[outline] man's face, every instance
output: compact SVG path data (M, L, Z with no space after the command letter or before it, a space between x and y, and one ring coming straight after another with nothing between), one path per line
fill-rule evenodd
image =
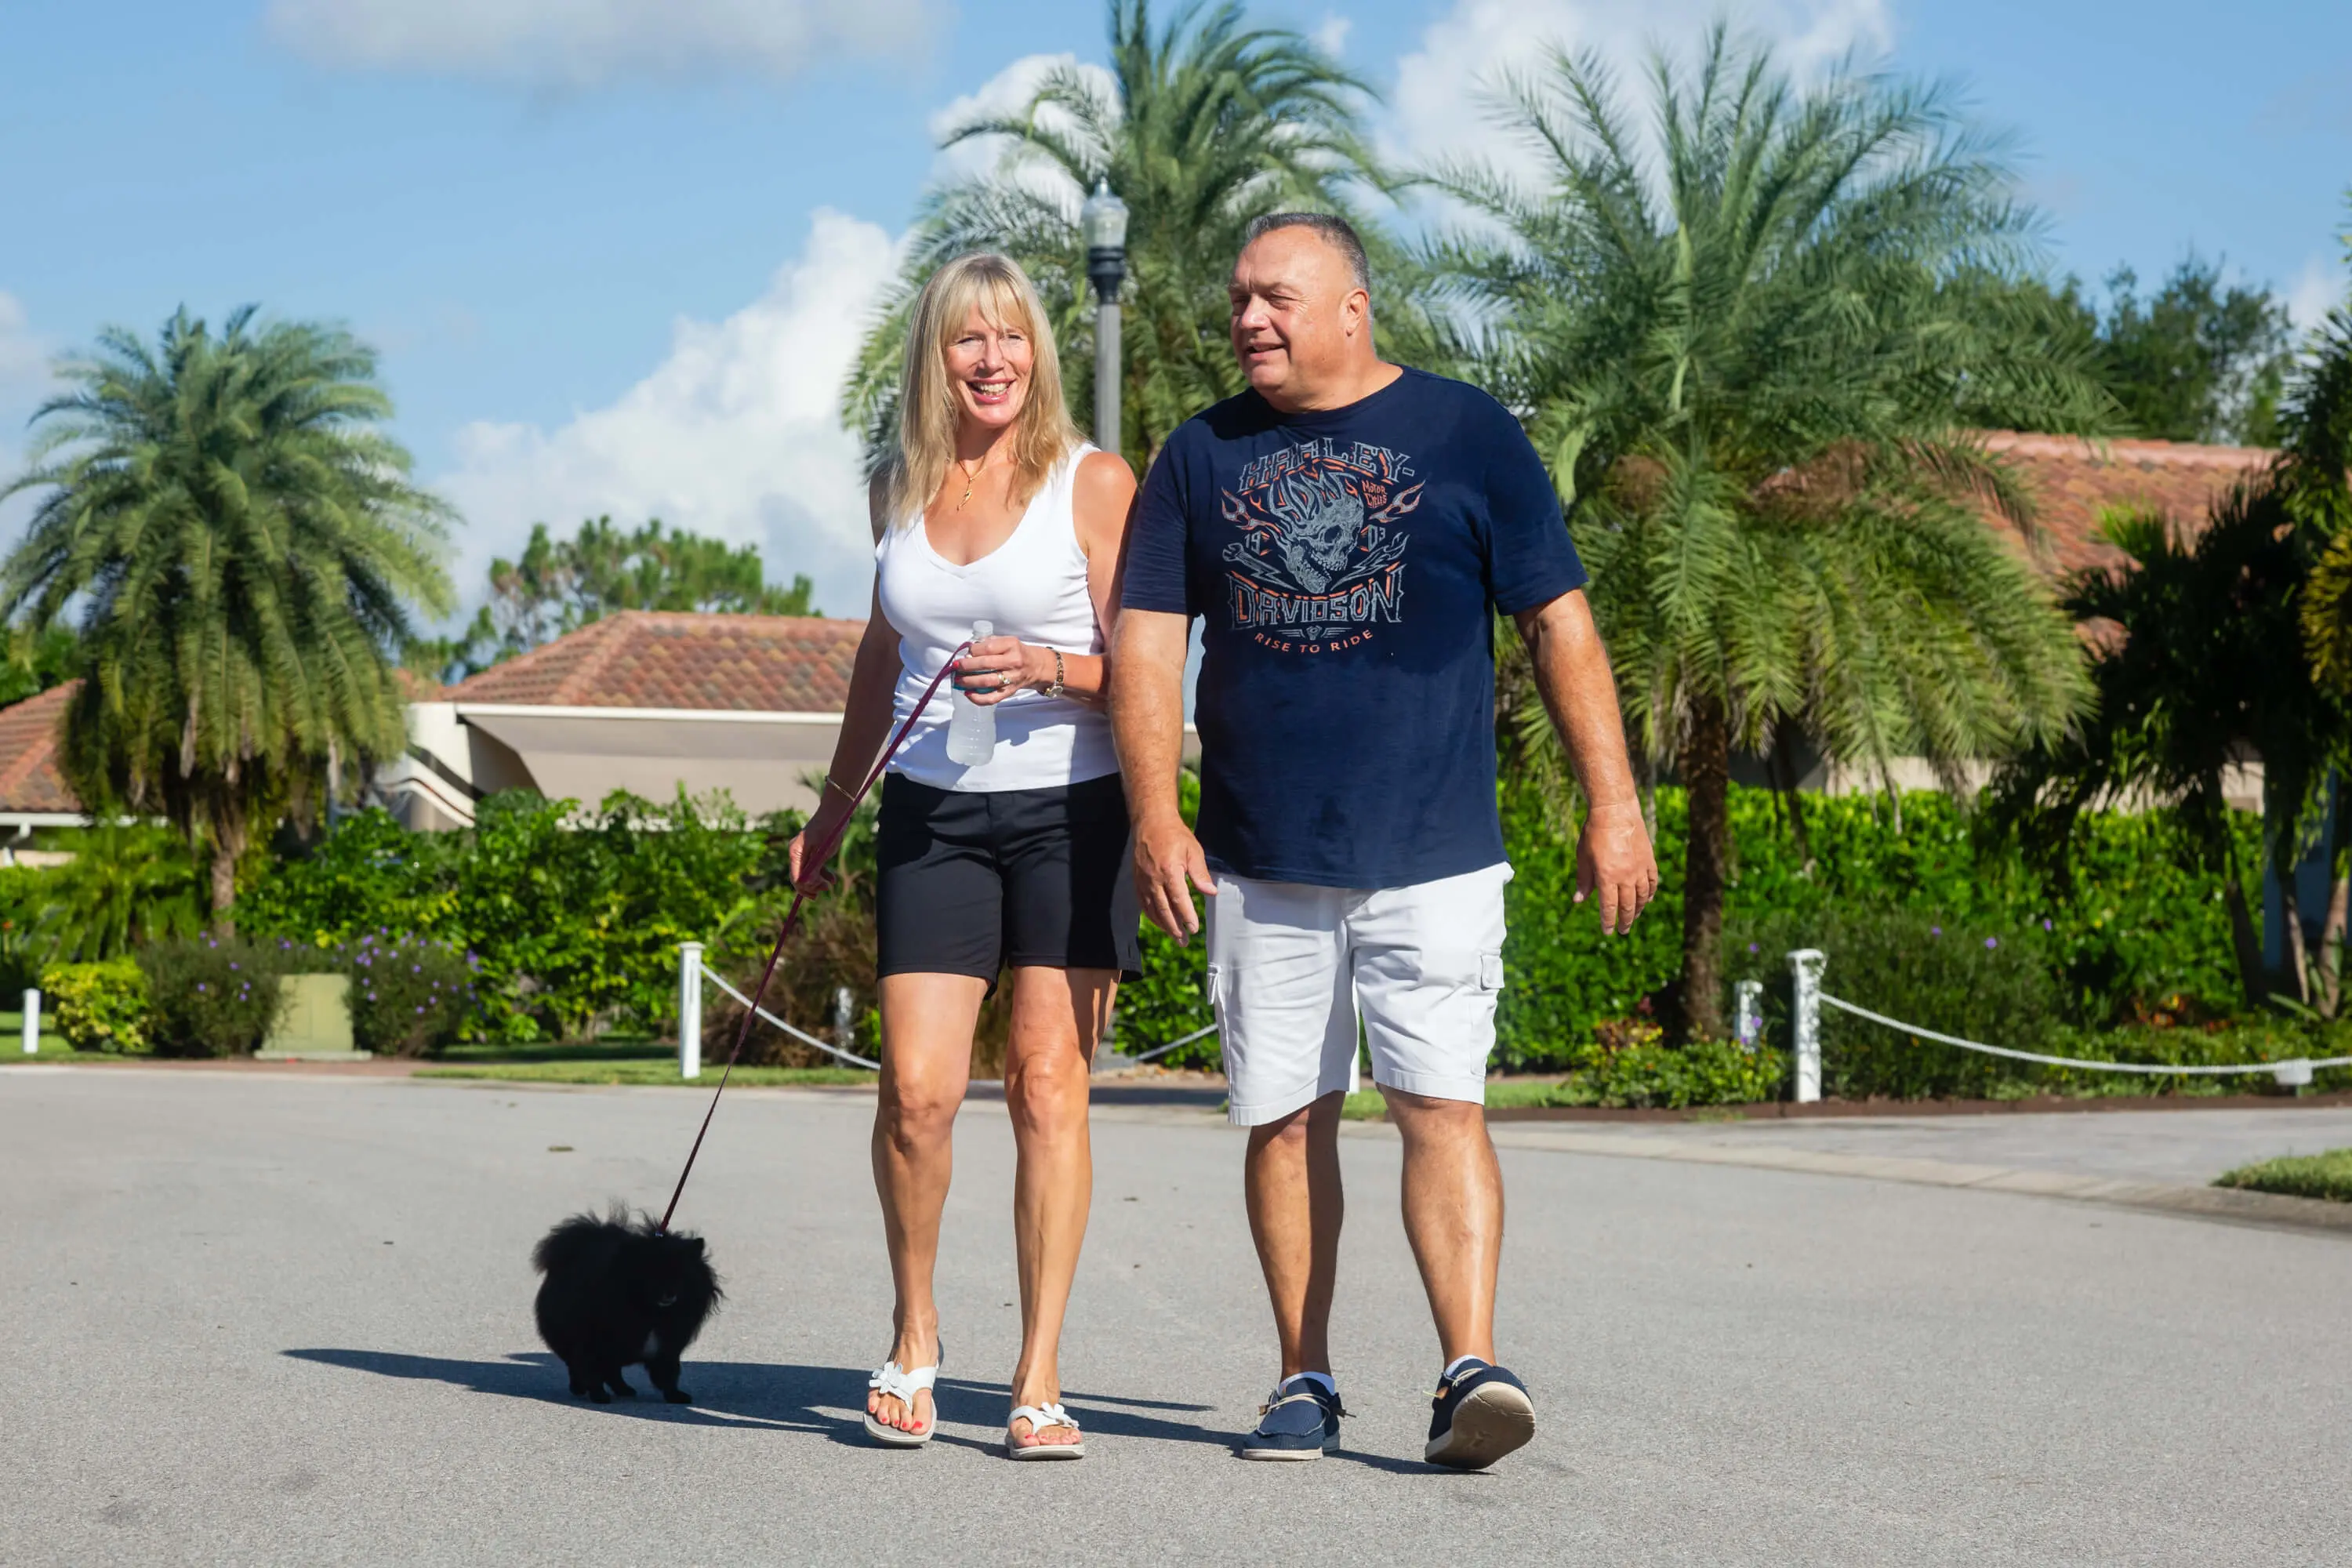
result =
M1356 288L1345 258L1309 228L1276 229L1249 243L1237 259L1229 286L1231 339L1239 364L1253 388L1277 406L1308 406L1318 388L1345 374L1355 334L1365 327L1365 296Z

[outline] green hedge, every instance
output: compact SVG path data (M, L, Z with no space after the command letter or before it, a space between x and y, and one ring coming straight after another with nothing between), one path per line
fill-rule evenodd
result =
M2037 875L2011 846L1985 842L1967 815L1940 795L1906 795L1899 825L1884 797L1807 798L1808 865L1773 795L1735 787L1725 972L1768 981L1772 1051L1785 1047L1786 950L1814 945L1828 951L1832 991L1916 1023L2035 1048L2094 1037L2147 1015L2201 1020L2241 1012L2219 878L2196 869L2191 844L2166 814L2087 816L2073 848L2072 883ZM238 903L244 930L315 947L353 943L373 933L416 933L468 954L476 964L468 1037L509 1041L583 1037L619 1022L658 1031L674 1024L676 943L690 936L712 943L714 966L736 973L760 956L782 900L781 847L797 822L786 814L755 826L720 800L653 805L618 795L593 812L525 793L487 798L471 831L413 836L379 812L346 820L313 856L273 868ZM1507 784L1499 805L1515 877L1507 892L1510 925L1494 1066L1505 1071L1575 1072L1617 1099L1656 1046L1612 1058L1604 1027L1646 1017L1674 979L1679 960L1683 797L1658 792L1659 854L1667 885L1630 937L1602 937L1594 910L1573 903L1573 849L1531 788ZM2031 1078L1949 1052L1902 1049L1841 1016L1829 1024L1832 1091L1899 1094L2009 1092ZM826 1016L834 985L847 984L870 1007L870 869L852 848L845 888L823 902L782 982L794 1016ZM1145 922L1141 977L1120 995L1118 1045L1138 1053L1207 1024L1202 943L1181 947ZM1728 1091L1749 1068L1727 1061L1707 1068L1660 1056L1654 1066ZM1171 1065L1215 1065L1213 1037L1164 1058ZM2259 863L2259 823L2233 818L2248 866ZM1181 796L1189 816L1197 796L1189 775ZM1660 1087L1664 1104L1686 1089Z
M2100 1031L2159 1010L2192 1016L2237 1012L2239 993L2220 878L2195 868L2194 847L2168 814L2086 814L2074 848L2071 885L2035 873L2012 845L1986 842L1960 807L1937 793L1905 795L1899 827L1884 796L1806 797L1808 867L1780 803L1769 791L1732 788L1733 866L1727 902L1727 978L1759 974L1785 1013L1786 951L1813 945L1831 952L1830 988L1866 1005L1884 1005L1929 1027L2008 1030L2047 1042L2062 1030ZM1679 789L1658 791L1658 854L1666 881L1630 936L1604 937L1594 910L1573 902L1574 849L1533 789L1507 783L1499 797L1507 849L1516 874L1506 893L1509 924L1495 1067L1510 1072L1583 1069L1599 1025L1633 1017L1665 991L1679 969L1684 804ZM1178 1037L1207 1021L1202 944L1181 949L1146 922L1143 982L1121 994L1121 1042L1129 1050ZM1955 934L1938 964L1991 936L2007 944L1996 963L1938 970L1917 944L1937 926ZM2260 864L2260 821L2235 814L2243 866ZM1990 1016L1973 1009L1990 971L2001 973L2000 1012ZM1166 1059L1196 1066L1214 1063L1213 1039ZM1941 1093L1998 1076L1955 1068ZM1931 990L1939 1000L1936 1017L1898 1011Z
M512 1042L586 1037L622 1021L656 1028L675 1024L677 943L689 938L709 942L752 907L763 838L724 799L677 799L666 807L617 793L593 812L529 792L506 792L482 800L474 828L448 834L412 834L378 810L342 822L313 855L277 865L237 904L241 930L321 948L410 933L439 941L475 962L473 1037Z

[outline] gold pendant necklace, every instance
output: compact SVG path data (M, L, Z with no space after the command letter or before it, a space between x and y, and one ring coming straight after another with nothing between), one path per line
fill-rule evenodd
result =
M987 458L984 454L973 468L966 471L967 483L961 497L957 504L956 510L961 510L970 501L976 481L977 474L986 464ZM958 467L961 468L961 463L959 459Z

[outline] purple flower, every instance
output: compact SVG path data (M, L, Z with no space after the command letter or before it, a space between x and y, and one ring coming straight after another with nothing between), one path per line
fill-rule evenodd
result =
M1748 946L1747 950L1750 954L1755 953L1759 951L1758 943L1751 942Z
M1999 944L1996 937L1988 936L1985 940L1984 945L1988 951L1997 948Z
M2053 930L2053 922L2049 918L2045 918L2042 922L2042 928L2045 931L2049 931Z
M1932 925L1930 931L1931 936L1940 937L1942 933L1942 928L1938 925Z

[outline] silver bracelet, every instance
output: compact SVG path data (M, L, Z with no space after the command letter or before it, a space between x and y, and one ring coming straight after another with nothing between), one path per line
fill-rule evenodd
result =
M1052 699L1061 699L1065 694L1065 684L1066 669L1063 653L1058 649L1053 649L1056 673L1054 680L1045 694Z

